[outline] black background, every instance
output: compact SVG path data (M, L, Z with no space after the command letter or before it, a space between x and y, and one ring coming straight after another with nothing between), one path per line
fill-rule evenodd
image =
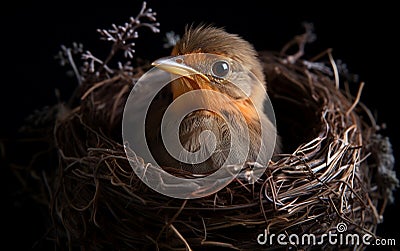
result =
M157 12L161 33L156 35L143 30L139 34L136 48L139 56L152 60L169 54L169 50L163 49L163 38L166 32L173 30L181 35L186 24L205 22L225 27L228 32L239 34L254 45L259 50L280 50L284 44L294 36L303 32L301 22L306 21L314 23L317 40L306 48L306 54L312 56L328 48L333 48L333 58L344 60L350 72L358 74L366 84L361 99L376 115L379 124L385 123L388 127L384 132L391 140L395 152L395 156L399 156L400 138L398 131L399 98L397 92L399 81L398 25L399 19L394 6L379 4L357 4L350 6L345 3L330 1L321 1L317 4L295 4L284 2L278 4L271 1L261 3L222 1L148 1L148 6ZM66 96L74 89L75 81L66 76L65 71L54 58L61 44L70 45L74 41L83 43L85 48L100 56L108 48L106 42L98 40L97 28L109 28L112 23L121 24L131 16L136 15L141 6L141 1L116 1L88 4L54 1L50 4L33 1L28 3L20 2L6 8L2 7L1 34L1 108L0 138L9 142L15 137L18 127L23 123L23 119L35 109L45 105L54 104L57 100L54 94L54 88L60 89L62 94ZM11 175L7 168L8 160L3 158L1 169L2 210L0 224L4 241L0 242L5 247L7 242L17 248L29 249L45 233L40 212L26 196L21 200L16 179ZM400 199L397 191L397 203L388 207L384 216L384 223L380 225L379 232L383 238L393 237L400 243L400 235L398 215ZM17 150L12 148L5 153L15 155L9 152Z

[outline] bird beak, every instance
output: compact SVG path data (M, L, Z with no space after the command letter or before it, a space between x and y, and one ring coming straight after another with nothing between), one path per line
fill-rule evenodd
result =
M154 66L160 69L170 73L178 75L183 77L187 77L193 79L191 75L201 76L200 77L207 81L209 81L208 77L202 73L184 63L184 60L179 57L166 57L157 60L152 63L152 66Z

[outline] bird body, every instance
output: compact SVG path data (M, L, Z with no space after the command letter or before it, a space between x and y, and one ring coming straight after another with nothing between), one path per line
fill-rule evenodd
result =
M264 112L264 104L267 99L265 79L261 64L257 58L257 54L252 45L237 35L228 33L222 29L209 26L188 27L181 40L177 43L172 51L172 57L158 60L153 63L155 66L178 76L165 91L170 93L171 101L174 105L170 112L177 114L189 107L201 107L201 109L194 109L185 114L178 125L179 120L171 120L152 136L148 136L153 154L161 165L173 166L195 174L201 174L213 172L226 164L239 164L248 161L267 165L275 146L276 132L275 126ZM182 148L179 152L179 156L171 156L167 146L160 146L162 131L171 131L178 126L179 140ZM154 107L153 111L159 112L160 108ZM178 102L180 98L185 98L185 102ZM158 118L156 123L160 123L163 118Z

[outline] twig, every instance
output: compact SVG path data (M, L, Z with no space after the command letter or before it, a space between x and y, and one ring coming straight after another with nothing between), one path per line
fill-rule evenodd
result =
M175 228L173 224L170 224L169 226L182 241L183 242L185 246L188 251L192 251L193 250L190 246L189 244L176 228Z
M328 50L327 53L331 64L333 69L335 82L335 86L338 91L339 89L339 75L338 71L337 66L332 56L332 50Z
M298 47L298 51L294 54L292 55L288 55L285 60L283 60L284 63L288 63L293 64L300 58L304 55L305 50L305 45L314 41L315 41L316 37L316 36L313 32L314 27L312 23L308 23L304 22L303 25L306 31L302 34L297 36L283 47L281 51L281 55L285 55L288 49L292 47L295 43Z
M120 76L118 75L111 78L106 79L97 83L93 84L94 85L90 88L82 95L81 100L87 99L86 98L87 96L96 89L108 83L110 83L119 80Z
M130 17L129 21L123 25L118 26L114 24L112 25L112 29L100 29L96 30L100 33L102 41L103 40L114 42L113 43L111 50L105 60L101 64L100 69L99 67L98 72L100 72L105 68L110 61L119 50L124 50L124 56L128 58L132 58L135 51L134 49L135 43L131 41L138 38L138 34L136 30L141 27L145 27L149 28L152 32L157 33L159 32L159 29L157 28L160 24L156 22L156 13L151 10L153 9L147 8L146 2L143 2L141 10L136 18ZM148 19L151 23L142 22L141 18L142 19Z
M60 59L62 65L66 64L67 63L70 65L74 73L74 75L79 85L83 84L82 83L82 76L76 65L72 55L72 50L74 49L69 48L64 45L61 45L61 50L58 55L57 57ZM73 43L74 48L75 48L77 44ZM76 50L76 52L80 52L81 46L79 50ZM65 55L67 57L66 62L64 58Z
M346 111L346 116L349 116L350 112L351 113L358 103L359 103L362 91L363 88L365 83L361 81L360 86L358 90L357 95L353 103L350 108Z

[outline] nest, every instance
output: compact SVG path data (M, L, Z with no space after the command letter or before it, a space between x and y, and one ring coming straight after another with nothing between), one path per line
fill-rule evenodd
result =
M125 102L135 82L147 69L148 65L144 61L129 70L122 68L112 76L108 75L87 77L75 93L79 100L71 105L57 105L57 119L51 129L54 133L53 141L58 158L58 167L42 168L40 198L50 210L51 222L47 237L61 249L101 250L110 248L118 250L207 250L212 249L253 250L283 247L278 245L260 245L257 241L259 234L313 234L318 238L329 232L338 233L337 225L344 222L348 233L368 234L378 239L375 233L396 182L393 172L393 159L389 139L379 134L379 129L368 108L359 101L363 83L354 96L350 94L351 87L347 81L340 81L338 68L332 61L304 60L290 55L261 51L260 55L267 78L270 97L274 106L278 126L285 148L269 165L262 177L253 184L248 184L238 177L223 189L207 197L187 200L171 198L158 193L147 187L134 173L125 153L121 140L121 122ZM309 248L312 246L298 244L297 248ZM324 56L332 59L329 50Z

